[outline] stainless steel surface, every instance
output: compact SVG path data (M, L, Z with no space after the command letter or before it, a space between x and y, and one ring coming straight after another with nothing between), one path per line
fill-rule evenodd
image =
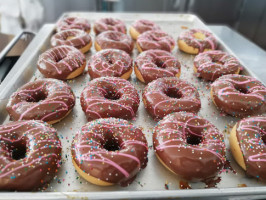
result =
M266 187L262 187L263 183L257 181L246 177L243 171L234 161L229 152L227 153L228 159L232 161L232 165L238 174L221 172L222 181L213 189L204 189L204 183L191 183L193 190L179 190L179 178L171 173L161 165L155 157L151 147L149 151L149 161L146 169L139 173L135 181L130 186L125 188L117 186L105 187L101 187L90 184L76 173L71 162L71 158L70 147L73 136L82 125L86 123L86 119L84 114L81 109L79 99L81 91L90 80L88 75L85 72L83 75L73 80L67 82L72 88L77 98L77 102L71 114L59 123L54 125L62 142L63 148L63 165L55 179L49 186L46 192L30 193L0 193L0 199L18 199L22 197L29 199L34 199L38 198L47 199L86 198L93 199L156 198L160 199L174 197L222 197L248 195L255 195L266 194ZM19 60L0 87L0 119L1 123L8 123L8 117L5 109L6 103L11 94L19 87L31 80L43 78L35 66L39 55L50 47L50 38L54 30L54 25L46 25L41 30ZM202 104L202 108L199 115L204 117L217 126L225 135L227 148L229 147L227 138L229 129L238 119L227 116L220 115L211 101L209 93L209 84L197 78L193 73L193 62L194 56L180 52L176 46L172 54L179 58L182 66L181 79L185 79L189 81L198 88L200 95ZM184 14L125 14L114 13L110 14L102 13L68 13L68 15L87 17L93 24L94 20L107 16L120 18L125 21L128 27L134 20L146 18L154 21L159 24L162 28L176 39L184 28L200 28L210 30L196 16ZM137 126L141 126L147 138L150 148L152 144L152 130L155 123L146 112L141 101L136 120L131 121ZM140 93L146 85L139 82L133 73L130 80ZM231 50L226 47L222 41L219 41L222 50L232 53ZM254 75L247 67L242 74L247 74ZM237 188L238 184L245 184L250 187L244 188ZM96 51L92 48L91 52L87 53L87 58ZM135 58L138 53L136 49L131 57ZM169 190L165 190L165 183L169 184Z
M12 39L12 40L0 53L0 62L2 62L2 61L8 53L15 45L24 34L27 34L34 35L34 33L26 31L23 31L20 33Z

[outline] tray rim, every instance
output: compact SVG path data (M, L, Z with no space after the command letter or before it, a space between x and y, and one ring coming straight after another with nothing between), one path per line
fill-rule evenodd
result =
M24 198L31 199L59 199L80 198L84 197L90 199L123 199L128 198L133 199L146 198L159 199L164 198L187 197L221 197L249 195L265 195L266 199L266 186L256 187L251 187L242 188L238 187L224 188L198 189L186 190L163 190L123 191L114 191L92 192L0 192L0 199L20 199ZM55 24L45 24L40 30L36 36L25 50L15 65L8 74L4 80L0 85L0 105L2 100L2 97L7 95L9 89L15 85L10 85L9 82L14 79L23 74L24 68L20 65L26 66L27 64L32 58L42 47L42 43L40 43L40 39L45 40L50 35L45 33L50 33L54 30ZM261 81L248 67L243 64L243 63L225 43L214 33L211 30L199 17L193 14L171 13L160 13L160 15L176 16L185 15L192 18L194 20L196 19L200 23L205 26L205 29L211 32L216 37L218 41L228 52L236 57L244 67L247 72L252 76L256 78ZM60 19L67 15L74 14L98 14L103 12L66 12L61 15ZM129 15L133 14L146 15L157 15L157 13L105 13L109 15L115 14L117 15L122 14Z
M106 191L100 192L1 192L0 199L20 199L24 198L31 199L44 199L48 200L55 199L53 200L64 199L74 199L78 198L93 199L137 199L143 198L150 199L175 198L184 198L195 197L202 198L207 197L205 198L218 197L249 197L246 195L252 195L266 198L265 187L244 187L240 188L228 188L224 188L220 189L216 188L212 189L205 189L171 190L144 191L112 191L104 192ZM247 188L253 189L248 191Z

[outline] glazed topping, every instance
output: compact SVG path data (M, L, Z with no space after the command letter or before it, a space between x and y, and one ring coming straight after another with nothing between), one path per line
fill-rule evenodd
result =
M160 78L150 83L145 87L143 95L143 101L145 102L145 106L147 110L155 120L161 119L165 116L171 113L183 111L196 113L201 109L201 104L198 91L194 86L187 82L174 77L169 77L167 78Z
M75 29L71 29L73 30L66 30L59 32L52 36L51 40L51 44L53 47L63 45L72 46L78 49L80 49L84 47L90 43L91 42L91 38L89 34L86 32L81 30Z
M39 56L38 63L38 68L39 70L45 77L50 78L54 78L64 80L73 72L84 65L85 65L86 61L84 54L82 53L77 49L71 46L62 45L64 46L60 46L52 48L46 51Z
M124 74L132 69L132 62L133 62L130 56L125 52L121 50L113 49L107 49L98 52L91 57L88 63L88 71L92 79L100 77L108 77L106 76L113 77L120 77Z
M67 17L63 19L57 24L57 32L64 31L62 30L74 29L78 29L83 30L87 32L89 32L91 28L90 24L88 20L84 18L74 17Z
M46 185L54 176L61 164L61 143L56 133L56 130L41 121L23 121L19 122L12 122L8 124L0 126L0 190L8 190L27 191L39 188Z
M126 186L132 182L141 168L145 168L147 163L147 158L148 148L146 139L140 128L137 128L125 120L112 118L108 118L106 119L101 119L90 122L83 126L79 132L76 135L72 143L72 156L78 167L88 175L109 183L117 183L123 186Z
M266 116L258 116L256 117L252 117L244 119L237 123L236 134L238 142L239 142L240 148L244 156L245 165L246 165L247 174L261 180L266 181L266 171L265 173L266 165Z
M212 90L214 101L217 107L223 111L231 115L236 116L246 116L254 114L263 113L266 109L266 87L259 81L254 78L249 76L239 75L224 75L216 80L212 85Z
M147 31L156 30L160 30L160 27L156 24L153 22L149 20L141 19L142 20L138 20L133 23L132 26L133 27L137 30L140 34L145 32Z
M94 31L95 29L96 34L99 34L106 31L115 31L123 33L126 33L126 28L125 24L121 20L112 18L104 18L95 22L94 27Z
M202 53L201 53L195 57L194 61L194 65L197 70L198 76L204 78L205 80L209 80L213 81L219 77L226 74L234 74L239 72L242 67L242 66L238 60L233 56L225 52L220 51L216 50L218 51L209 51Z
M173 77L180 73L180 67L181 67L180 63L176 57L172 56L169 52L161 50L149 50L139 54L135 61L135 66L137 67L146 83L148 83L159 78L166 77Z
M223 168L225 160L225 150L224 137L215 126L208 121L191 113L182 112L178 112L166 116L155 126L153 134L153 143L155 152L162 162L171 170L186 180L197 181L203 181L207 179L215 177L219 171Z
M86 88L82 92L80 101L81 101L82 108L85 113L88 120L89 121L93 119L113 117L127 119L131 119L135 117L139 104L139 96L137 91L132 84L128 81L120 78L110 77L101 77L103 78L98 78L91 81Z
M102 33L97 36L95 41L101 48L102 49L118 49L126 51L127 53L131 53L133 49L134 45L134 43L132 39L127 35L119 32L113 31L107 31Z
M178 40L184 40L188 45L199 49L199 52L203 52L205 49L209 49L214 50L217 48L217 42L214 36L209 32L204 30L198 29L191 29L185 32L182 32L178 38Z
M70 87L65 83L61 81L54 79L42 79L36 81L27 83L16 91L11 97L7 105L7 110L12 120L16 121L21 120L30 120L28 119L42 120L48 122L61 119L63 117L74 107L75 103L75 98L73 93Z
M143 51L149 50L152 49L159 49L164 50L170 52L173 48L175 44L174 40L171 36L164 32L159 30L155 30L157 31L148 31L140 35L137 39L137 43Z

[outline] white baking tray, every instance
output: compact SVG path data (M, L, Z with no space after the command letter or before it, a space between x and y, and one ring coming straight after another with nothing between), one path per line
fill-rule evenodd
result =
M82 90L90 80L89 76L85 73L74 80L67 81L72 88L76 96L76 105L70 115L60 122L54 125L62 142L63 148L62 156L63 160L63 164L55 178L44 192L25 192L21 193L15 192L4 192L0 193L0 199L71 199L75 198L96 199L122 199L153 198L194 197L210 198L214 197L225 198L232 196L261 195L266 195L266 188L263 183L251 178L247 178L243 170L236 164L228 151L227 156L237 174L235 174L229 171L221 173L221 182L217 184L217 188L205 189L203 183L190 183L193 189L189 190L183 190L179 188L179 177L174 175L161 165L154 154L152 146L152 130L156 123L152 119L146 112L141 100L136 119L131 121L134 125L142 127L148 141L149 149L149 161L147 167L139 173L135 181L128 187L113 186L107 187L102 187L90 184L85 180L81 178L72 165L70 148L73 136L76 134L77 130L87 122L84 114L81 108L79 98ZM36 79L43 78L37 69L37 60L39 55L50 47L50 38L54 33L55 25L51 24L44 26L26 50L0 86L0 120L2 124L8 123L9 119L5 107L8 99L13 92L19 87L28 82ZM210 31L206 25L195 15L187 14L147 14L125 13L67 13L62 16L79 16L87 18L92 22L103 17L113 17L121 19L125 22L128 29L132 22L138 19L148 19L153 21L160 25L162 29L172 36L176 40L179 34L187 28L200 28ZM238 119L232 117L221 115L210 100L210 84L198 79L193 72L193 62L194 56L180 52L176 46L172 53L181 61L181 79L184 79L195 85L199 90L202 106L199 115L207 119L218 127L219 130L225 134L227 150L229 148L227 136L228 137L230 129ZM138 81L133 73L129 80L136 88L140 92L140 96L145 85ZM217 38L219 42L219 49L232 53L230 49L225 46L224 43ZM241 73L256 77L252 72L248 70L248 65ZM95 53L94 46L87 55L88 58ZM138 53L136 48L132 55L132 59L136 57ZM238 184L245 184L249 187L242 188ZM165 184L168 184L169 190L165 190ZM94 33L91 34L94 40Z

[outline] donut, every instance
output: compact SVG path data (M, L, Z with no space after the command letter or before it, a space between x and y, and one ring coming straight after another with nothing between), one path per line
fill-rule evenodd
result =
M204 30L198 29L190 29L190 30L183 32L182 32L178 38L178 46L180 50L186 53L191 54L197 54L206 51L213 50L217 49L217 41L213 35L209 32Z
M127 35L123 33L114 31L107 31L98 35L95 40L95 47L96 51L99 51L103 49L117 49L122 50L130 54L132 53L134 47L134 43L132 39Z
M230 74L239 74L240 70L243 68L239 61L233 56L225 52L219 51L220 50L217 50L213 51L208 51L197 55L194 60L194 72L200 77L208 81L213 81L223 75Z
M180 112L182 111L196 113L201 109L201 103L197 89L194 86L187 82L179 79L175 77L166 77L164 78L160 78L149 83L145 88L143 94L143 102L145 107L147 111L156 121L171 113L176 112Z
M161 29L158 25L153 22L149 20L141 19L142 20L138 20L133 23L130 28L129 31L130 34L133 39L136 40L139 35L147 31L155 30L159 30Z
M240 75L236 75L228 74L230 75L225 75L217 79L211 86L211 96L212 100L218 109L227 114L237 117L243 117L262 113L266 111L266 87L259 81L254 78L249 76Z
M84 54L74 47L70 46L63 45L61 46L55 47L48 50L43 53L39 56L38 63L37 62L39 71L43 74L44 77L49 78L53 78L63 80L72 79L78 76L84 71L86 64L86 60Z
M91 26L89 21L87 19L79 17L66 17L64 18L58 22L56 28L57 32L60 32L64 30L75 29L79 29L84 31L88 33L90 33Z
M147 158L148 148L146 139L140 128L135 127L126 120L111 118L107 118L105 119L98 119L88 123L82 127L80 131L74 137L71 150L73 163L78 173L90 183L102 186L107 186L115 184L118 184L122 186L128 186L136 177L138 172L146 167L147 163Z
M52 36L51 41L51 46L54 46L52 47L63 45L72 46L78 49L83 53L85 53L90 50L90 49L92 45L92 40L90 36L87 32L80 30L76 29L72 29L70 30L66 30L59 32Z
M166 77L179 77L181 72L181 67L180 63L176 57L172 56L169 52L162 50L147 50L138 55L135 61L134 70L137 77L140 81L144 83L148 83L159 78Z
M88 62L88 72L91 78L92 79L102 77L120 77L125 79L129 78L133 70L132 65L133 67L133 62L130 56L125 52L121 50L115 49L106 49L98 52L92 56Z
M120 32L125 34L127 31L127 29L125 23L119 19L109 18L103 18L96 21L95 20L94 26L93 28L96 35L97 35L103 32L108 31L115 31Z
M158 159L168 170L186 180L191 181L205 181L214 177L223 169L225 162L225 154L226 150L224 141L224 137L215 126L205 119L189 112L177 112L165 116L155 127L153 133L153 145L155 153Z
M124 79L113 77L101 77L103 78L98 78L91 81L85 89L81 92L80 102L83 110L86 116L88 121L100 118L104 118L113 117L117 118L130 119L135 118L136 113L138 109L139 103L140 102L138 92L130 82Z
M10 118L14 121L27 120L41 120L51 124L57 123L69 114L75 104L75 97L70 87L65 83L61 81L54 79L41 79L26 84L13 93L8 102L6 109L9 114Z
M13 122L4 125L0 125L0 190L13 191L23 191L42 190L53 179L61 164L61 143L57 135L56 130L47 124L40 121L26 120L27 121Z
M147 31L138 36L136 43L137 48L139 52L140 52L152 49L159 49L164 50L170 52L174 49L175 43L174 39L171 36L164 32L160 30L155 30L157 31Z
M265 171L266 167L266 161L265 157L266 153L265 143L266 129L266 116L254 116L256 117L245 118L236 123L231 132L229 140L230 142L230 148L233 155L238 164L246 171L247 175L258 179L262 181L266 181L266 175Z

